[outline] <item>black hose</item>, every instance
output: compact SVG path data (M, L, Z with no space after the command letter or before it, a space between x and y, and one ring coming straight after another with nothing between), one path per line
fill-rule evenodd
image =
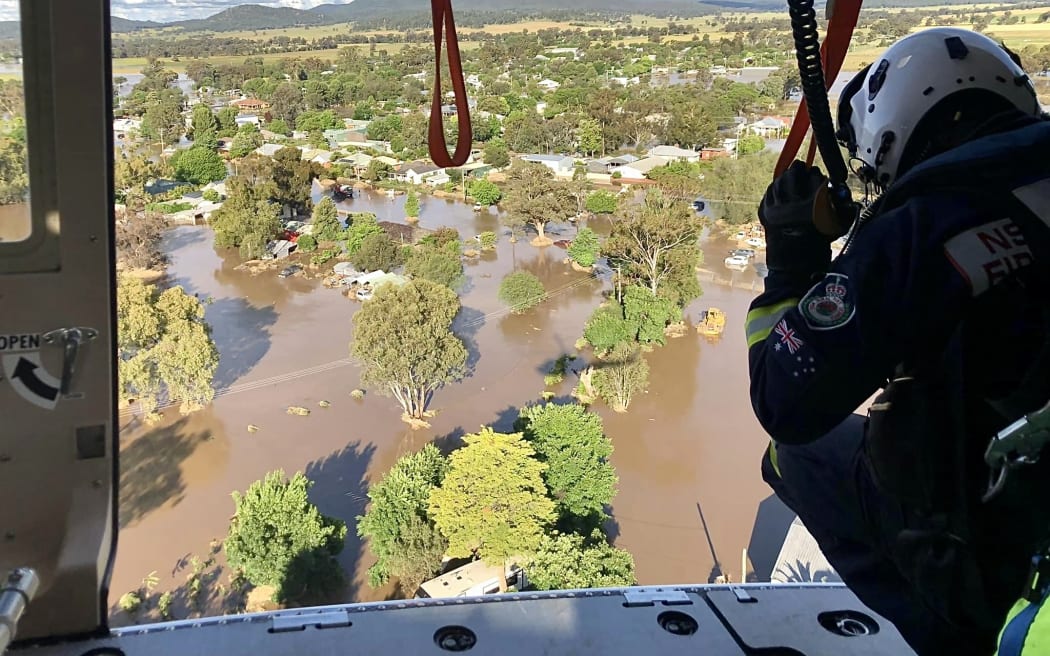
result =
M831 200L836 212L846 225L850 224L857 211L847 185L848 170L838 146L830 110L821 55L818 28L813 0L788 0L789 10L802 89L807 105L815 140L825 165L830 183Z

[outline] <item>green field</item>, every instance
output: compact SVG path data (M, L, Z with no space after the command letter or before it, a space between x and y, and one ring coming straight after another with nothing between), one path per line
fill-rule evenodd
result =
M1007 5L984 3L971 5L954 5L901 9L876 9L864 12L857 32L862 38L867 32L864 19L880 13L903 11L928 11L942 8L948 11L943 24L969 28L968 17L975 11L983 11L994 22L985 30L989 35L1004 42L1013 49L1050 45L1050 22L1036 23L1040 15L1050 10L1050 6L1019 9ZM291 27L287 28L214 33L205 32L179 33L166 29L141 32L143 36L185 37L210 35L260 40L282 36L311 39L353 31L351 22L336 25ZM786 12L730 12L675 21L695 27L699 36L707 35L714 42L734 35L732 29L727 30L726 21L732 19L760 22L788 18ZM515 23L492 24L480 29L461 28L461 34L482 30L491 34L505 34L568 27L568 23L549 20L529 20ZM855 44L847 56L844 70L855 70L874 59L885 47L877 44ZM334 60L339 50L317 50L260 55L266 62L278 59L315 57ZM113 67L116 74L136 73L146 64L145 58L114 59ZM633 27L666 27L668 19L634 14L629 21ZM1006 25L994 24L1007 10L1017 17L1023 17L1026 22ZM211 63L243 63L245 55L207 57ZM406 44L379 42L375 47L392 53L400 51ZM590 29L614 29L614 24L591 21L584 24ZM622 44L639 44L649 40L644 36L622 38ZM665 41L691 41L695 34L666 36ZM187 60L167 60L172 69L184 71ZM381 36L391 32L382 30L355 32L365 36ZM467 50L479 46L476 42L464 41L460 44ZM369 48L371 44L355 44L348 47Z

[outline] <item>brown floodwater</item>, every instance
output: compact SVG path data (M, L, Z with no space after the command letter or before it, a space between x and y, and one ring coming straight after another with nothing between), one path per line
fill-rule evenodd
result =
M509 430L518 407L538 399L547 367L563 353L572 353L585 321L611 284L571 270L558 246L540 249L502 235L497 251L467 264L462 311L453 327L468 345L472 375L436 393L431 430L411 431L401 420L397 402L372 391L360 402L348 394L360 385L358 369L348 359L352 314L360 306L315 281L236 271L236 253L216 253L208 227L179 227L169 232L164 243L171 281L209 301L206 314L221 354L215 403L203 411L184 418L172 407L159 425L143 426L134 417L123 416L121 526L111 599L139 586L140 579L156 570L162 590L184 585L192 555L206 556L211 540L224 538L234 508L230 492L243 489L270 470L303 471L316 483L310 493L323 512L345 519L350 528L342 561L351 579L343 598L358 601L386 599L394 589L371 590L365 572L372 559L356 537L354 518L365 510L368 481L382 476L397 459L434 439L445 446L486 424ZM691 332L646 355L652 371L649 392L637 396L627 414L618 415L597 404L616 449L612 459L620 478L611 527L616 543L634 554L640 584L707 582L713 566L712 549L734 580L739 580L741 550L754 542L756 511L769 494L757 467L767 439L750 411L743 319L760 282L753 271L731 273L721 265L729 243L705 237L706 270L700 275L705 295L687 308ZM427 197L423 201L421 228L453 227L466 239L488 229L502 232L496 212L475 213L463 203ZM521 316L508 315L496 295L501 277L518 267L538 275L552 295L543 305ZM342 205L352 211L374 211L381 220L401 220L404 199L367 193ZM699 311L712 305L728 312L727 331L718 343L707 343L691 330ZM571 239L575 226L554 226L554 239ZM556 392L566 398L577 380L571 373ZM292 404L312 409L308 418L285 413ZM607 234L610 223L596 220L591 227Z

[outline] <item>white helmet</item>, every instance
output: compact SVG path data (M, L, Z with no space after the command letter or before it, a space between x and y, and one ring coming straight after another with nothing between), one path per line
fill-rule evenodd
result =
M926 142L934 128L956 127L955 136L962 137L961 115L967 111L980 114L981 120L987 120L990 112L996 113L1013 107L1032 115L1040 115L1040 108L1032 82L1005 48L982 34L959 28L931 28L905 37L886 50L882 57L855 77L842 93L838 111L838 139L861 164L857 173L865 181L884 188L925 156L930 145ZM928 117L928 125L920 125Z

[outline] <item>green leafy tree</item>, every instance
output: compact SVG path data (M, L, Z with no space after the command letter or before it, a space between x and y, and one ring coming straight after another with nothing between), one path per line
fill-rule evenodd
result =
M544 537L528 565L529 580L537 590L559 590L633 586L636 582L633 557L628 551L610 546L601 531L596 530L586 537L576 534L555 534Z
M263 480L254 482L244 494L232 493L236 508L224 546L230 566L243 571L247 580L256 585L275 586L274 600L282 602L327 594L341 589L344 574L335 557L342 551L347 530L345 523L338 519L322 515L307 496L312 483L300 472L288 480L282 470L269 472Z
M537 550L545 532L555 518L554 504L548 497L542 476L548 467L536 458L534 449L519 433L509 434L496 433L490 428L483 428L478 434L466 435L463 439L464 446L451 454L449 469L441 485L430 493L429 511L439 529L449 540L448 554L453 557L479 556L488 563L506 566L510 559L530 555ZM506 590L506 582L501 576L501 590Z
M216 117L219 124L218 132L218 136L227 138L235 136L238 129L236 119L239 113L236 107L228 106L223 108L217 113Z
M485 163L497 168L505 168L510 165L510 157L507 144L501 137L495 137L486 142L484 147L482 156Z
M507 275L502 281L499 288L498 297L503 302L516 314L522 314L542 302L546 296L546 291L540 279L530 272L524 271L516 271Z
M370 300L355 314L351 354L363 363L362 382L379 387L385 393L395 397L408 417L419 420L423 418L434 393L443 386L459 380L466 374L467 351L461 340L451 332L451 324L460 308L459 298L450 289L426 280L413 280L402 286L381 285Z
M405 205L405 212L407 217L414 218L419 217L420 209L420 204L418 195L414 190L410 190L407 195Z
M321 131L329 129L340 129L345 127L343 121L339 118L330 110L324 110L322 111L309 111L299 114L295 122L297 129L304 132Z
M479 234L479 244L482 251L491 251L495 250L498 240L498 235L492 231L486 231Z
M301 88L299 83L281 82L274 90L270 98L270 113L274 118L283 120L289 125L295 125L298 115L303 109L303 102Z
M285 120L280 118L275 118L269 122L266 127L268 130L277 134L287 136L291 134L291 132Z
M405 272L414 279L425 279L445 286L456 291L464 282L462 257L460 252L461 246L458 241L448 243L443 246L422 245L412 250L405 263Z
M22 203L25 199L28 191L29 183L27 168L27 154L25 140L16 138L0 137L0 204Z
M118 280L117 298L119 395L121 402L137 401L147 416L152 415L163 392L171 402L181 402L183 411L187 412L200 408L214 398L213 379L218 366L219 354L204 316L204 306L196 297L187 294L181 286L172 287L162 292L131 275L121 275Z
M657 343L662 345L667 341L663 330L672 322L681 320L682 313L680 308L670 299L655 295L648 288L637 285L631 285L626 288L623 300L624 316L636 340L643 343Z
M604 138L601 124L596 120L588 118L581 121L577 130L579 149L585 155L592 156L596 153L604 151Z
M390 165L384 162L375 159L370 162L364 175L365 180L372 182L377 182L389 178L392 169Z
M610 238L605 241L602 250L613 267L628 281L646 286L652 293L674 299L681 306L699 295L699 286L694 269L698 256L697 242L702 228L700 220L687 204L665 197L659 190L650 190L642 203L628 208L623 218L615 223Z
M377 217L371 213L355 213L350 215L348 220L347 239L347 252L351 255L356 254L360 249L365 239L370 236L383 233L383 229L378 223Z
M570 259L580 266L585 268L593 266L597 259L600 248L600 241L596 233L589 228L584 227L580 230L570 245L567 252Z
M215 245L219 247L239 247L242 257L248 259L255 259L262 256L268 243L282 230L278 207L264 198L258 197L250 188L239 182L232 181L231 194L225 203L211 215L211 224L215 234Z
M384 117L375 119L370 122L366 130L366 134L370 140L383 141L389 141L402 130L402 120L400 116L394 114Z
M202 145L195 145L190 148L176 153L171 159L171 164L177 180L188 182L199 185L210 182L223 180L227 175L225 164L222 159L214 150Z
M737 141L736 151L739 156L744 156L758 153L764 150L765 146L765 141L761 136L755 135L746 135Z
M447 542L436 529L428 514L429 495L443 480L449 463L433 444L426 444L420 452L401 457L381 480L370 487L368 494L370 501L367 513L357 518L357 530L360 537L368 539L370 548L378 560L368 571L370 585L375 588L386 584L391 576L398 577L404 593L412 595L421 583L440 570Z
M593 377L593 385L598 394L617 412L626 412L634 395L646 389L648 385L649 366L634 343L622 343L613 348L604 361L596 365Z
M272 176L275 187L275 193L273 200L292 209L297 213L303 213L311 208L311 182L314 177L310 163L301 159L301 151L294 147L285 147L275 152L273 159L273 171Z
M167 144L173 144L177 142L185 130L185 123L181 113L182 108L181 93L170 89L175 94L162 92L159 100L151 103L143 116L141 131L143 136L149 139Z
M618 203L616 195L612 193L603 191L596 191L587 196L585 208L590 212L597 214L611 214L616 211Z
M484 206L490 206L499 202L502 196L500 188L495 184L487 180L477 180L470 183L468 187L468 194L478 203Z
M299 250L305 253L311 253L317 250L318 246L316 238L309 234L302 234L298 239L297 244L298 250Z
M214 150L218 144L218 139L217 134L219 127L218 121L210 108L205 103L200 103L194 107L191 120L191 132L190 137L194 142L194 144L206 147Z
M334 201L329 197L325 196L314 206L312 218L313 230L312 234L319 241L334 241L340 238L344 232L342 224L338 217L338 212Z
M230 147L230 156L236 158L244 157L250 154L262 145L263 141L261 133L255 125L251 123L247 123L239 127Z
M548 404L522 408L514 429L521 432L536 451L538 458L549 466L543 476L551 496L555 501L562 529L589 533L592 528L599 528L606 518L605 509L616 494L617 476L609 461L613 448L611 440L605 435L601 418L578 404Z
M519 228L530 224L538 233L536 244L550 244L545 234L545 228L548 223L565 218L567 214L567 209L573 205L568 189L555 181L549 169L541 165L521 162L512 167L507 176L507 190L503 205L507 211L505 221L511 228Z
M220 194L214 189L205 189L202 193L202 198L207 201L212 202L219 202L221 198Z
M356 268L361 271L390 271L403 263L403 255L401 245L393 240L384 230L378 233L369 235L363 239L358 249L351 257L351 261Z
M584 338L597 352L602 353L609 351L621 344L630 342L633 338L633 331L625 319L622 306L614 301L606 305L602 305L595 310L585 325Z
M657 183L659 187L669 195L674 196L693 196L698 192L701 182L699 164L682 161L674 161L664 166L654 168L646 176Z
M751 156L735 158L720 158L714 161L712 168L706 172L701 187L705 197L711 201L712 209L720 218L733 225L737 225L757 220L757 209L768 184L769 174L778 158L776 154L762 152Z

